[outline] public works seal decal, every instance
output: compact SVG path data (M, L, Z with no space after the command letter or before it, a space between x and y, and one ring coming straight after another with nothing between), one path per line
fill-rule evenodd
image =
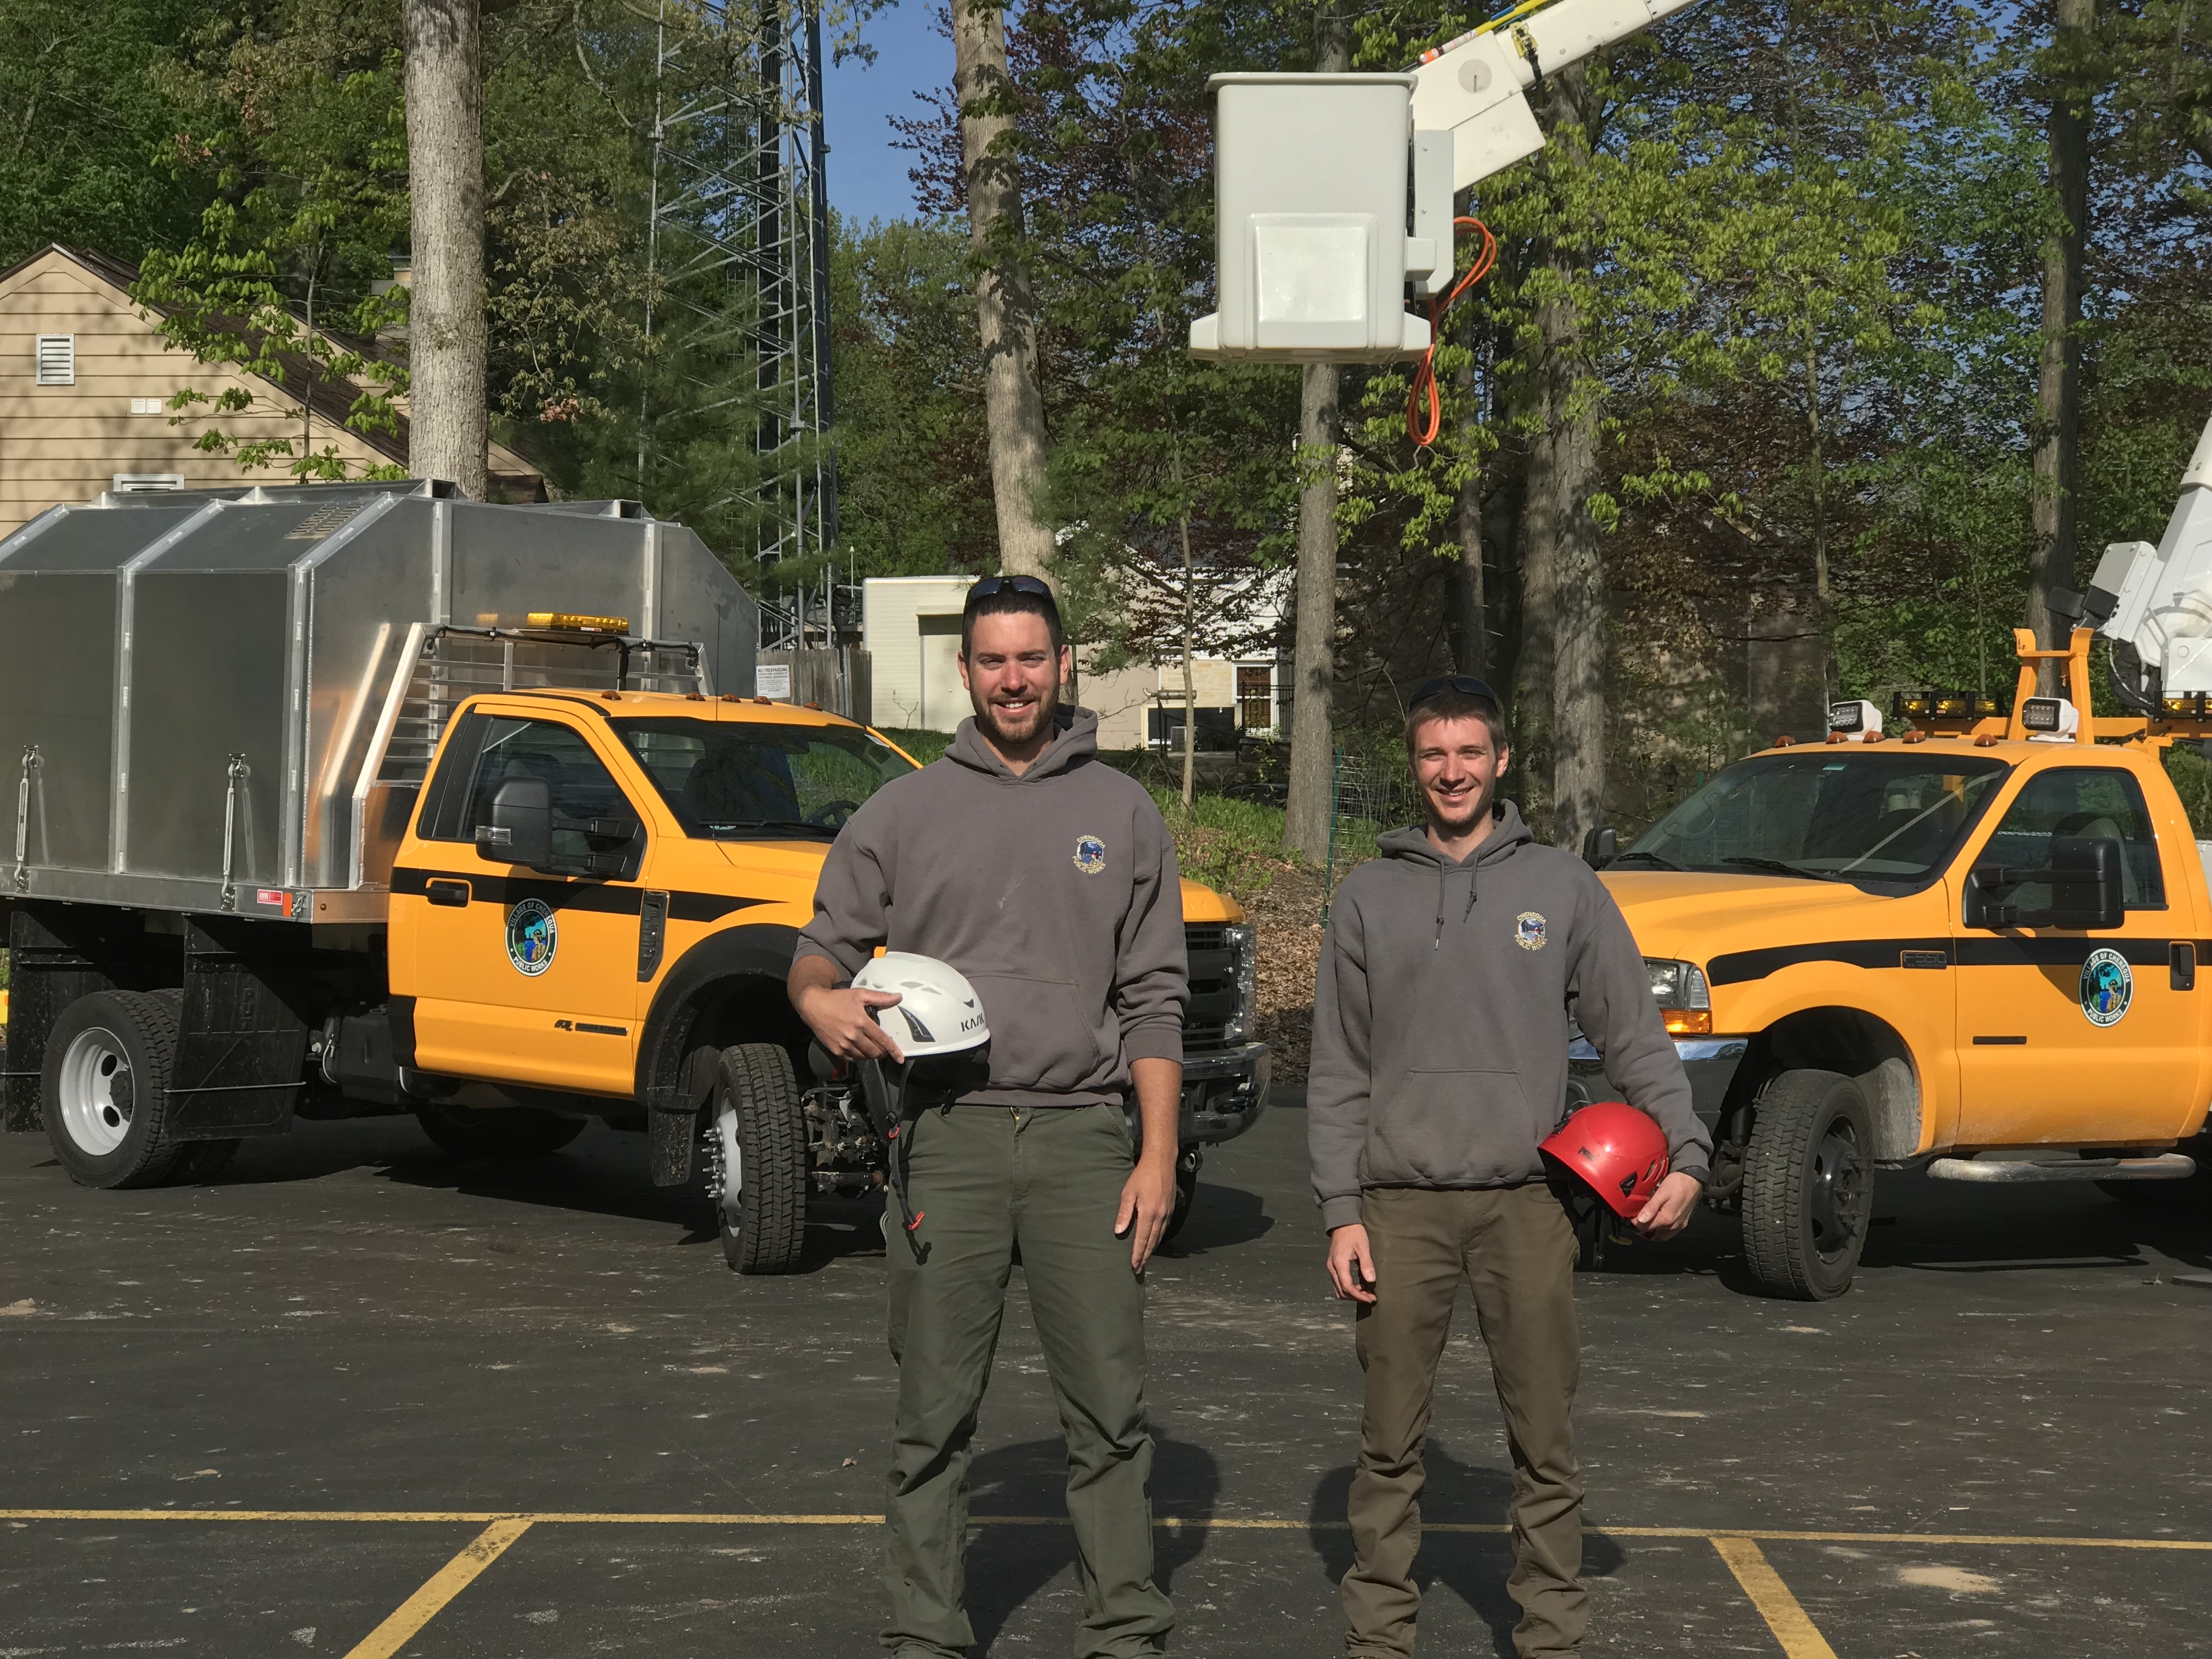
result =
M508 910L505 934L507 954L514 967L526 976L535 977L548 970L557 949L557 923L552 909L542 900L532 898L519 902Z
M2131 1002L2133 985L2131 969L2120 951L2103 947L2090 953L2081 969L2079 983L2079 1000L2084 1014L2094 1026L2107 1027L2116 1024L2127 1012Z
M1547 940L1547 921L1542 914L1533 912L1522 912L1515 919L1516 941L1522 949L1533 951L1543 949Z
M1075 867L1087 876L1103 872L1106 866L1106 846L1102 839L1093 835L1083 835L1077 838L1073 859Z

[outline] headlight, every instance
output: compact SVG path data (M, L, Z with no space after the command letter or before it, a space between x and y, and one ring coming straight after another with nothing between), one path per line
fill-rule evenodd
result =
M1709 987L1701 969L1690 962L1644 957L1644 964L1653 995L1660 1006L1667 1031L1675 1035L1705 1035L1713 1030Z
M1231 923L1223 928L1224 939L1233 957L1237 994L1235 1009L1224 1028L1224 1042L1233 1044L1247 1041L1253 1028L1255 996L1255 928L1251 923Z

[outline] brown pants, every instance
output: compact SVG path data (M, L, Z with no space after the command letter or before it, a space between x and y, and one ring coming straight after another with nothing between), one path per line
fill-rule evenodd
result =
M1576 1655L1588 1621L1587 1594L1580 1582L1583 1480L1574 1453L1570 1413L1580 1367L1571 1285L1576 1245L1565 1210L1542 1182L1509 1188L1452 1191L1380 1188L1365 1192L1362 1214L1376 1262L1377 1301L1358 1310L1356 1349L1366 1379L1361 1450L1348 1501L1355 1561L1341 1584L1349 1654L1364 1659L1395 1659L1413 1654L1420 1593L1412 1576L1419 1542L1423 1461L1437 1371L1461 1278L1470 1283L1509 1441L1513 1470L1511 1595L1523 1612L1513 1636L1522 1659Z

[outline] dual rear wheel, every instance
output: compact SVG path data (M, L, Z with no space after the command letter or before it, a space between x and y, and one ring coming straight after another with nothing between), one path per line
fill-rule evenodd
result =
M41 1080L41 1111L51 1146L70 1177L82 1186L114 1189L209 1180L227 1166L240 1143L234 1139L186 1140L175 1138L170 1121L170 1085L177 1045L181 991L110 991L88 994L70 1004L49 1033Z

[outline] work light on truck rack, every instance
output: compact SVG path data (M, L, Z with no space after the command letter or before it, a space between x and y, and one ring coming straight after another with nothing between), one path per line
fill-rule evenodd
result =
M1660 1006L1666 1030L1674 1035L1706 1035L1713 1030L1708 983L1701 969L1692 962L1647 957L1644 959L1653 995Z

